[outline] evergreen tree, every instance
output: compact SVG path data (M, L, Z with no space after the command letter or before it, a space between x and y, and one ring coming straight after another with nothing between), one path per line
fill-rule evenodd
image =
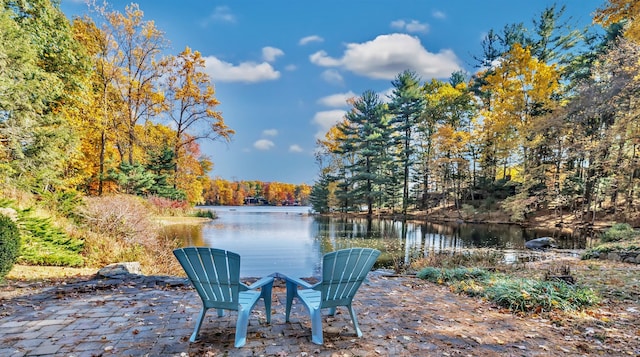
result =
M407 70L398 75L392 82L394 88L390 98L389 109L392 116L391 123L394 129L394 136L401 146L400 160L402 164L402 180L403 184L402 207L402 213L406 214L409 202L410 169L414 162L413 128L417 124L424 107L424 103L420 86L420 80L415 72Z
M363 93L361 97L355 99L352 104L353 108L346 115L347 121L338 127L344 134L341 147L344 152L351 152L355 154L355 161L346 168L352 173L351 182L353 189L348 195L356 206L362 203L366 204L368 215L372 215L374 202L382 195L381 186L385 183L386 178L381 171L385 158L383 154L389 141L388 121L384 114L384 109L379 97L375 92L368 90Z

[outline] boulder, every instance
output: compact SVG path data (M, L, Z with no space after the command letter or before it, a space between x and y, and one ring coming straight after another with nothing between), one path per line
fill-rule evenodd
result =
M529 249L538 250L546 249L551 248L555 248L556 246L556 242L553 238L549 237L540 237L542 238L538 238L525 242L525 248Z
M140 275L142 274L141 267L139 262L124 262L122 263L118 263L110 264L104 267L98 271L97 275L104 277L114 277L131 274Z

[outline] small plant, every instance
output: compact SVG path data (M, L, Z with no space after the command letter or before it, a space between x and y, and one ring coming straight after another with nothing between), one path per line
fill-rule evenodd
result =
M184 200L175 200L163 197L157 196L149 196L146 200L151 206L153 213L157 215L164 216L184 216L190 207L188 202Z
M631 240L636 236L640 236L640 232L634 230L629 224L625 223L617 223L605 231L601 239L603 243L612 242L618 242L622 241Z
M441 269L432 267L426 267L417 273L417 277L437 283L441 284L454 282L464 280L482 280L487 279L491 274L485 270L476 268L466 269L468 268Z
M211 210L200 209L196 209L190 214L194 217L205 218L214 219L218 218L215 212Z
M20 237L18 229L15 223L8 217L4 215L0 215L0 280L2 280L13 267L16 261L19 252L20 244Z

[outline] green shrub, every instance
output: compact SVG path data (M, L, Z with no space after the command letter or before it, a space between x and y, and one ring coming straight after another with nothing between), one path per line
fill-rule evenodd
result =
M8 217L4 215L0 215L0 281L4 278L13 267L16 261L19 252L20 244L20 237L18 229L15 223Z
M211 210L201 209L196 209L190 214L194 217L205 218L214 219L218 218L215 212Z
M613 225L613 226L606 230L601 238L602 242L616 242L633 239L636 236L640 236L640 232L635 231L629 224L625 223L617 223Z
M549 311L558 309L564 311L571 311L596 304L599 300L595 293L590 289L580 287L572 285L559 281L545 281L507 277L502 277L494 281L485 288L485 294L487 298L499 305L510 309L517 312Z
M75 267L84 265L84 259L81 254L84 246L83 240L72 237L67 234L61 229L53 225L49 218L44 218L36 217L30 214L30 210L20 211L20 219L22 230L22 244L18 261L25 264L32 265L67 266L71 266Z
M489 277L490 273L486 270L475 268L470 269L464 268L442 269L431 267L426 267L416 274L417 276L422 279L441 284L465 280L483 280Z
M452 291L472 296L478 296L486 298L501 306L516 312L530 312L558 310L571 311L596 304L599 300L596 294L590 289L568 284L562 281L543 281L506 276L489 272L485 270L476 268L472 269L459 268L451 269L441 269L433 267L426 267L417 274L418 277L436 283L450 286Z

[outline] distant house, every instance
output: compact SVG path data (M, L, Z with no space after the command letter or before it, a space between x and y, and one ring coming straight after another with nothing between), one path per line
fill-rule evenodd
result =
M262 197L256 197L250 196L244 198L244 205L269 205L269 202L265 199Z

